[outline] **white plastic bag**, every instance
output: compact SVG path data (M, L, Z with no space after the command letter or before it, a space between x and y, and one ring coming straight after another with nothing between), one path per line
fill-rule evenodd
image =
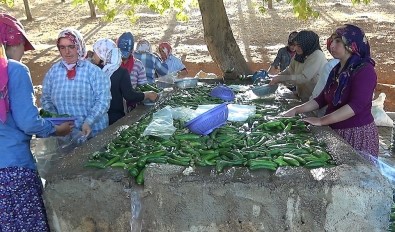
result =
M386 96L386 94L384 93L380 93L378 98L372 101L372 107L371 111L374 118L375 123L377 126L392 127L393 127L393 121L386 113L383 108L384 108L384 103Z

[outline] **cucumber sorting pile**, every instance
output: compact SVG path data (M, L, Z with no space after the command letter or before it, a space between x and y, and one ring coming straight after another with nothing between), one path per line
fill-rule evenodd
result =
M188 129L184 127L185 122L174 119L174 125L177 129L171 138L167 140L158 137L148 136L142 136L143 132L151 120L151 114L137 123L122 131L119 136L107 145L105 150L92 153L89 160L85 165L86 167L101 168L117 168L124 169L130 175L135 178L137 184L143 184L145 166L150 163L165 163L183 166L212 167L219 173L223 172L225 168L240 166L246 167L251 171L262 169L273 171L280 167L289 166L297 167L302 166L309 169L323 167L331 167L336 165L325 148L325 144L317 141L299 117L285 118L277 118L276 115L284 110L281 104L272 99L269 105L267 100L261 99L252 100L237 98L238 104L256 104L256 114L249 117L246 122L229 122L224 126L215 130L207 136L201 136L190 133ZM222 103L222 100L208 96L212 86L201 86L197 88L177 91L166 104L175 107L185 106L194 109L201 104L215 104Z

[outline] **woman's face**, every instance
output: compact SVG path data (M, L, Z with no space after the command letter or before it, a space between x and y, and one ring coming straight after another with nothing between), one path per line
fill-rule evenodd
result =
M20 43L22 44L10 46L8 44L5 49L7 57L14 60L19 61L21 60L24 53L25 48L24 43Z
M347 58L351 55L350 54L346 49L344 44L341 38L340 37L336 37L334 38L333 38L331 43L330 46L330 52L334 58L341 59L339 60L345 59L349 59Z
M302 55L303 53L303 51L299 43L295 41L294 44L295 51L298 55Z
M58 48L63 59L67 64L73 64L77 62L79 57L78 54L77 46L71 41L67 38L60 38L58 46Z
M163 50L162 48L159 48L159 53L163 62L164 61L167 59L167 55Z
M288 45L288 47L291 52L295 52L296 50L296 46L292 43Z

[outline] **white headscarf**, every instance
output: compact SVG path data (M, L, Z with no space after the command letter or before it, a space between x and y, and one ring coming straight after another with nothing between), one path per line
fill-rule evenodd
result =
M140 53L150 53L152 52L150 43L146 40L142 39L144 40L140 40L137 44L135 52Z
M119 49L114 41L109 39L98 39L93 46L93 50L104 63L102 64L104 65L103 70L109 78L110 78L113 73L120 67L121 63L121 54L120 49Z

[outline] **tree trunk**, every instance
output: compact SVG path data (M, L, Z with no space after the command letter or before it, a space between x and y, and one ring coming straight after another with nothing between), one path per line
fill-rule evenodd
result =
M25 9L26 17L27 17L27 21L33 21L33 19L30 9L28 0L23 0Z
M93 0L88 0L88 2L90 10L90 17L92 18L96 18L95 6L93 2L91 1Z
M250 74L251 72L245 60L233 35L224 5L223 0L198 0L201 13L204 30L204 38L210 54L214 61L219 67L224 74L224 78L237 78L238 75L243 74Z
M272 0L268 0L268 9L273 9L273 1Z

